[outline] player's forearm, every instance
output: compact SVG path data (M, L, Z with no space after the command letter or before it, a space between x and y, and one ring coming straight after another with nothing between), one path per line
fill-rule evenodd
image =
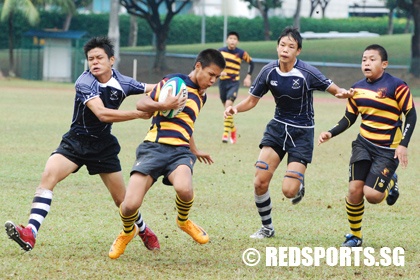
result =
M168 108L163 108L163 103L158 102L153 100L153 99L148 96L145 96L145 97L137 101L136 106L137 110L138 110L146 112L153 112L158 111L165 110Z
M327 132L330 132L331 133L331 137L337 136L346 130L352 125L353 125L357 118L357 115L349 113L347 110L344 117L332 128Z
M403 147L408 147L408 145L415 127L417 118L415 109L414 107L408 111L405 116L406 117L404 126L403 137L402 142L401 140L400 145L405 146Z
M157 84L146 84L145 92L149 92L152 91Z
M255 107L259 100L259 99L250 95L249 96L234 107L236 109L238 113L247 111Z
M103 122L108 123L121 122L136 119L141 117L141 112L137 111L138 110L127 111L117 110L105 108L105 110L101 111L97 116L100 121Z

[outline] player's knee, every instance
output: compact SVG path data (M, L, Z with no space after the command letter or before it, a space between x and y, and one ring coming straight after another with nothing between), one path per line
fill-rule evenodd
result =
M45 169L42 174L41 177L41 184L43 188L50 189L52 190L55 186L56 185L58 184L59 180L58 176L57 176L56 172L52 172L51 170L47 169Z
M291 198L295 197L299 190L300 186L300 181L296 179L297 180L284 180L283 182L282 191L285 197L290 198Z
M130 216L134 214L137 210L139 208L125 201L121 203L120 204L119 209L120 207L120 213L124 216ZM115 203L117 203L116 201Z
M288 198L294 198L298 192L299 190L299 186L301 185L297 185L293 184L294 185L289 184L287 185L283 184L282 191L285 197Z
M254 190L257 195L260 195L266 193L268 190L269 182L261 180L257 177L254 180Z
M379 192L375 193L364 194L367 201L371 204L377 204L383 201L384 197L384 194Z
M284 177L282 189L283 194L288 198L292 198L295 197L298 192L300 188L300 185L303 184L303 180L304 176L302 173L293 171L286 171L286 173Z
M113 200L114 200L115 205L119 208L123 201L123 199L114 198Z

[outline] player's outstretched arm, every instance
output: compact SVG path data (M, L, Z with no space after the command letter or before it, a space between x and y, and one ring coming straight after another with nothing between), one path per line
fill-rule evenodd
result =
M148 95L145 96L137 101L136 106L137 110L139 110L145 112L151 112L167 110L176 109L181 108L179 107L185 106L185 104L187 100L187 96L186 96L179 98L171 94L171 88L168 93L167 97L164 102L159 102L154 100Z
M333 84L326 90L330 93L336 97L342 99L352 98L354 95L356 91L353 89L352 88L348 90L343 88L341 88L334 84Z
M329 132L321 132L320 136L319 134L318 142L318 146L323 143L327 142L328 140L332 138L332 134Z
M257 103L258 103L260 99L254 96L250 95L248 95L248 97L235 106L229 106L225 109L224 113L224 117L230 116L236 114L240 112L244 112L249 110L255 107Z
M110 123L117 122L121 122L135 119L140 118L146 118L145 112L143 112L136 110L126 111L114 109L110 109L105 107L103 102L99 96L89 100L86 105L96 116L101 122Z
M146 84L146 88L145 91L146 93L150 92L154 89L157 84Z
M250 74L247 74L243 81L243 85L246 87L250 87L252 83L251 76Z

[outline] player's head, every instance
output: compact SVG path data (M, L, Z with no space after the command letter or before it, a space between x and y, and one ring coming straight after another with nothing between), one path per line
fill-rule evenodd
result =
M280 35L277 40L277 44L279 45L280 41L281 43L282 38L287 37L294 40L297 43L298 49L302 49L302 38L300 33L297 28L290 26L289 26L285 28Z
M225 60L222 54L218 50L214 49L206 49L202 51L201 51L196 58L195 63L196 65L199 61L201 63L201 67L204 68L208 67L210 64L214 64L223 69L225 68L226 64Z
M279 59L280 63L287 63L285 64L295 63L296 57L300 54L302 46L302 38L296 28L290 27L286 27L282 32L278 39L277 44L277 52Z
M363 53L362 58L361 69L365 77L370 81L374 81L381 77L385 70L388 65L388 56L386 50L382 46L375 44L367 46Z
M94 37L87 42L84 46L84 51L88 62L89 70L98 80L99 82L104 83L110 79L112 75L112 67L115 60L113 46L109 38L105 37Z
M227 35L226 40L227 47L232 50L235 49L239 41L239 35L238 33L234 31L230 31Z
M229 31L226 38L229 38L231 36L235 36L237 39L238 41L240 38L238 33L234 31L230 31L230 33Z
M195 61L194 68L190 75L191 80L195 83L202 89L206 89L215 83L220 74L226 66L225 60L222 54L218 50L214 49L205 49L199 53Z
M99 48L103 49L109 59L110 58L114 56L114 47L111 41L108 37L94 37L88 41L84 46L84 52L87 59L88 57L88 52L93 49L95 48Z
M376 44L374 44L367 46L365 49L365 51L371 50L375 50L379 53L379 57L380 55L382 61L388 61L388 55L386 49L380 45Z

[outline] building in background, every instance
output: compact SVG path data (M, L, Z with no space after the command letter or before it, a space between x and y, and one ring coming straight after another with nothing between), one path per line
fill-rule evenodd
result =
M389 10L384 7L384 2L380 0L330 0L325 11L325 17L330 18L346 18L350 16L375 16L387 14ZM199 15L203 15L203 10L206 16L219 16L227 14L229 16L253 18L260 15L259 11L256 8L248 9L248 3L241 0L192 0L192 13ZM270 16L293 17L296 9L297 1L295 0L284 0L281 8L270 10ZM309 17L311 8L311 1L307 0L302 0L301 13L301 17ZM322 18L322 13L321 8L319 5L313 14L313 18Z
M256 8L248 9L248 3L241 0L191 0L191 4L185 7L188 9L183 13L191 13L196 15L217 16L221 16L225 15L239 17L253 18L261 14ZM369 17L376 16L382 16L388 14L388 9L384 7L384 0L330 0L325 11L325 17L330 18L346 18L350 16L365 16ZM270 16L277 16L290 18L294 15L296 8L297 0L284 0L281 8L270 10ZM93 0L92 4L87 10L94 13L109 13L110 9L110 0ZM307 0L302 0L301 7L301 17L309 17L311 8L311 1ZM319 5L311 17L322 18L322 11ZM122 6L121 13L126 12ZM183 0L179 0L181 3Z

